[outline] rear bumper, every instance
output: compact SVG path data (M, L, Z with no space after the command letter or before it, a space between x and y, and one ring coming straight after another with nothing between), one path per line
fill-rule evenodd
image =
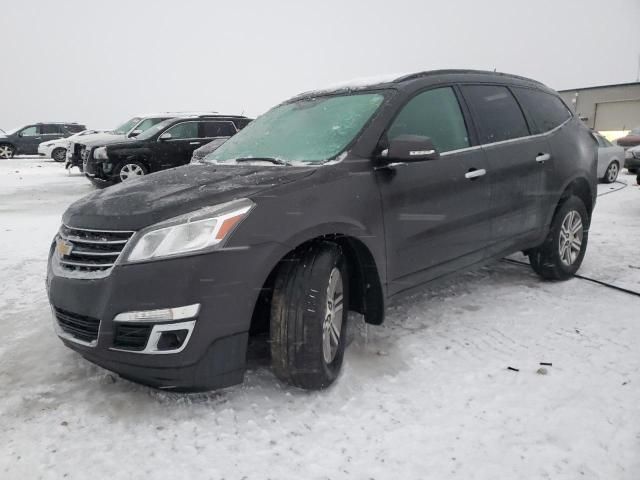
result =
M116 265L107 277L92 279L79 279L56 275L50 258L47 280L47 291L52 307L99 320L98 332L93 346L70 340L69 335L60 336L63 343L90 361L129 379L157 388L185 391L199 391L224 387L241 382L244 374L248 336L254 308L264 281L262 267L277 246L267 244L240 251L221 251L200 255L132 265ZM176 353L152 354L116 349L119 323L114 319L119 313L177 307L199 303L200 310L196 318L192 333L182 350Z
M632 154L631 156L627 156L625 159L625 165L623 165L627 168L640 168L640 158L634 157Z

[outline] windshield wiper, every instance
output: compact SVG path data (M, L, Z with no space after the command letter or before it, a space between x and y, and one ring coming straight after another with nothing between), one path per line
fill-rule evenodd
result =
M283 160L269 157L244 157L242 158L237 158L234 160L238 163L244 162L259 161L263 161L272 163L278 165L290 165L290 163Z

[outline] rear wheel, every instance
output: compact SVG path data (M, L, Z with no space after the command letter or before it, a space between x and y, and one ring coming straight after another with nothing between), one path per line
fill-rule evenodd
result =
M581 199L575 196L571 196L559 207L554 216L547 237L542 245L530 251L529 255L530 263L534 271L539 274L542 278L552 280L565 280L573 276L580 267L586 251L588 236L589 217L585 206Z
M619 173L619 165L617 161L612 161L609 165L602 180L603 180L604 183L612 183L616 181Z
M8 159L13 158L13 157L15 153L15 149L12 145L8 144L0 144L0 158L3 159Z
M270 327L272 366L277 377L286 382L305 389L320 389L329 386L337 377L340 371L344 354L349 293L348 288L348 275L346 261L339 246L328 242L313 245L284 261L276 277L271 309L271 323Z
M57 148L53 150L51 154L51 158L55 161L60 163L66 161L66 153L67 153L65 148Z
M126 161L119 166L116 172L116 177L117 175L119 181L124 181L141 176L146 175L147 171L146 167L141 162L137 161Z

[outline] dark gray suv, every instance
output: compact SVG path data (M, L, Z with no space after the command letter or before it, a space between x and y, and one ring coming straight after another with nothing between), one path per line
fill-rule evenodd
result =
M40 143L68 137L87 129L84 125L73 123L38 123L36 124L31 124L4 132L0 132L0 158L7 159L19 154L30 155L38 153L38 147Z
M337 378L342 364L348 310L360 312L369 324L383 323L386 303L447 274L516 252L526 252L533 268L543 279L569 279L578 269L585 254L591 217L596 198L597 141L554 91L535 81L506 74L471 71L434 71L303 94L271 109L196 164L163 171L90 194L69 207L51 247L47 285L58 334L65 344L93 362L133 380L166 389L201 390L242 382L249 335L264 333L269 339L273 371L283 381L308 389L325 388Z

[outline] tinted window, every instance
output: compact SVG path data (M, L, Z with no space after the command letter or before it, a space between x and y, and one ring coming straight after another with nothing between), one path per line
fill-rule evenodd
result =
M61 132L61 126L59 125L43 124L45 125L41 125L41 133L44 134L60 134Z
M75 133L83 132L81 131L85 130L85 126L83 125L78 125L72 124L70 125L66 125L66 129L70 132Z
M478 128L481 143L485 144L517 138L529 135L529 131L525 119L519 106L513 96L506 87L489 85L461 86L462 91L474 114Z
M514 88L514 91L521 104L533 121L532 129L534 133L542 133L551 130L566 121L571 115L569 111L562 101L556 96L538 90L523 88Z
M244 128L247 124L251 122L251 120L249 119L235 119L234 122L237 129L240 130Z
M40 134L39 127L35 126L31 126L22 130L20 133L23 136L35 136Z
M468 134L460 107L454 92L450 86L431 90L418 94L405 105L393 122L387 133L388 141L402 134L419 135L429 137L440 152L444 152L464 148L469 146Z
M173 139L187 139L198 138L198 122L186 122L180 123L168 129L165 133L170 133Z
M206 138L211 137L228 137L234 135L236 132L234 125L230 122L217 122L207 121L205 122L201 122L201 136Z

